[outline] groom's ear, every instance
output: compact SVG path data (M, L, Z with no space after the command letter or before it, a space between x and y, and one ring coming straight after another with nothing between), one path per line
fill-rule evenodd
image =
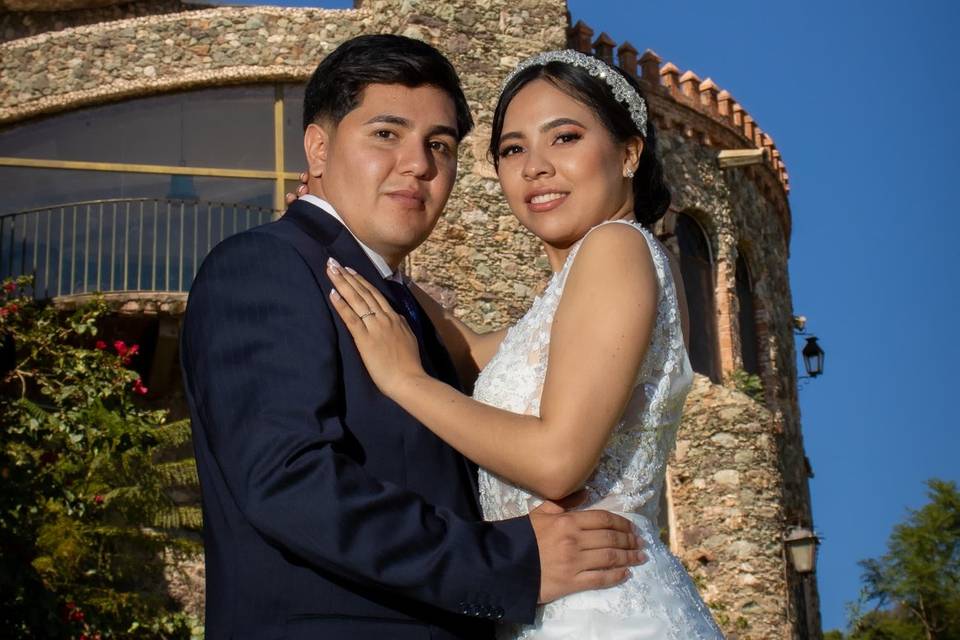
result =
M304 146L308 169L308 173L311 178L319 178L323 175L327 159L329 148L330 136L328 131L329 125L324 125L317 123L313 123L307 126L304 136Z

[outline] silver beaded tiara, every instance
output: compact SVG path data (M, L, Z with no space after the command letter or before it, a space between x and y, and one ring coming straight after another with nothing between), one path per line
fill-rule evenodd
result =
M501 87L501 94L506 86L521 72L530 67L546 65L551 62L560 62L583 68L592 76L599 78L608 84L617 100L623 104L629 110L631 117L637 128L645 137L647 133L647 107L645 101L638 93L624 78L621 74L599 59L571 49L550 51L535 55L521 62L506 79Z

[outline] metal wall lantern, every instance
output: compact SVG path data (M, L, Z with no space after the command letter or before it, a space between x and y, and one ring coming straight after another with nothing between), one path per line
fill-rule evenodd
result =
M802 354L807 375L811 378L815 378L823 373L824 357L824 352L817 342L817 338L815 336L806 338L806 344L802 350Z
M801 527L793 527L784 538L790 561L795 571L800 574L808 574L814 572L816 561L816 551L820 540L811 530Z

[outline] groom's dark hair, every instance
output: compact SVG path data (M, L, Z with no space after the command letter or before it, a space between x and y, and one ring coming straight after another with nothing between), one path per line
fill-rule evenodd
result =
M449 95L455 104L458 135L460 141L474 126L457 73L451 63L436 49L425 42L398 35L380 34L355 37L341 44L320 63L306 86L303 109L303 129L311 124L326 121L337 124L360 103L364 89L370 84L397 84L412 88L427 85L437 87Z

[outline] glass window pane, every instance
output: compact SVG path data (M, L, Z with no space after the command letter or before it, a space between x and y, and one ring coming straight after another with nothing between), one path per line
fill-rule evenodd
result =
M65 295L92 291L145 290L186 291L204 257L213 246L229 235L272 220L273 182L269 180L252 180L73 171L0 167L0 188L15 195L15 208L0 216L0 277L35 272L39 296ZM19 184L25 187L11 192L11 185Z
M303 136L302 113L304 90L304 85L295 85L289 84L283 86L284 122L283 128L284 142L284 153L285 171L299 173L305 170L306 166L303 144Z
M15 125L0 132L0 156L24 157L61 160L272 170L275 166L273 114L274 89L272 85L241 87L225 87L134 99L108 105L88 108Z
M272 208L273 180L216 178L135 173L41 169L22 167L0 167L0 192L5 195L0 201L0 214L69 203L118 198L136 198L141 197L175 199L196 199Z
M0 167L0 192L4 193L4 197L0 202L0 213L8 213L43 207L83 201L117 198L154 197L166 197L171 189L171 176L166 175L43 169L12 167Z

